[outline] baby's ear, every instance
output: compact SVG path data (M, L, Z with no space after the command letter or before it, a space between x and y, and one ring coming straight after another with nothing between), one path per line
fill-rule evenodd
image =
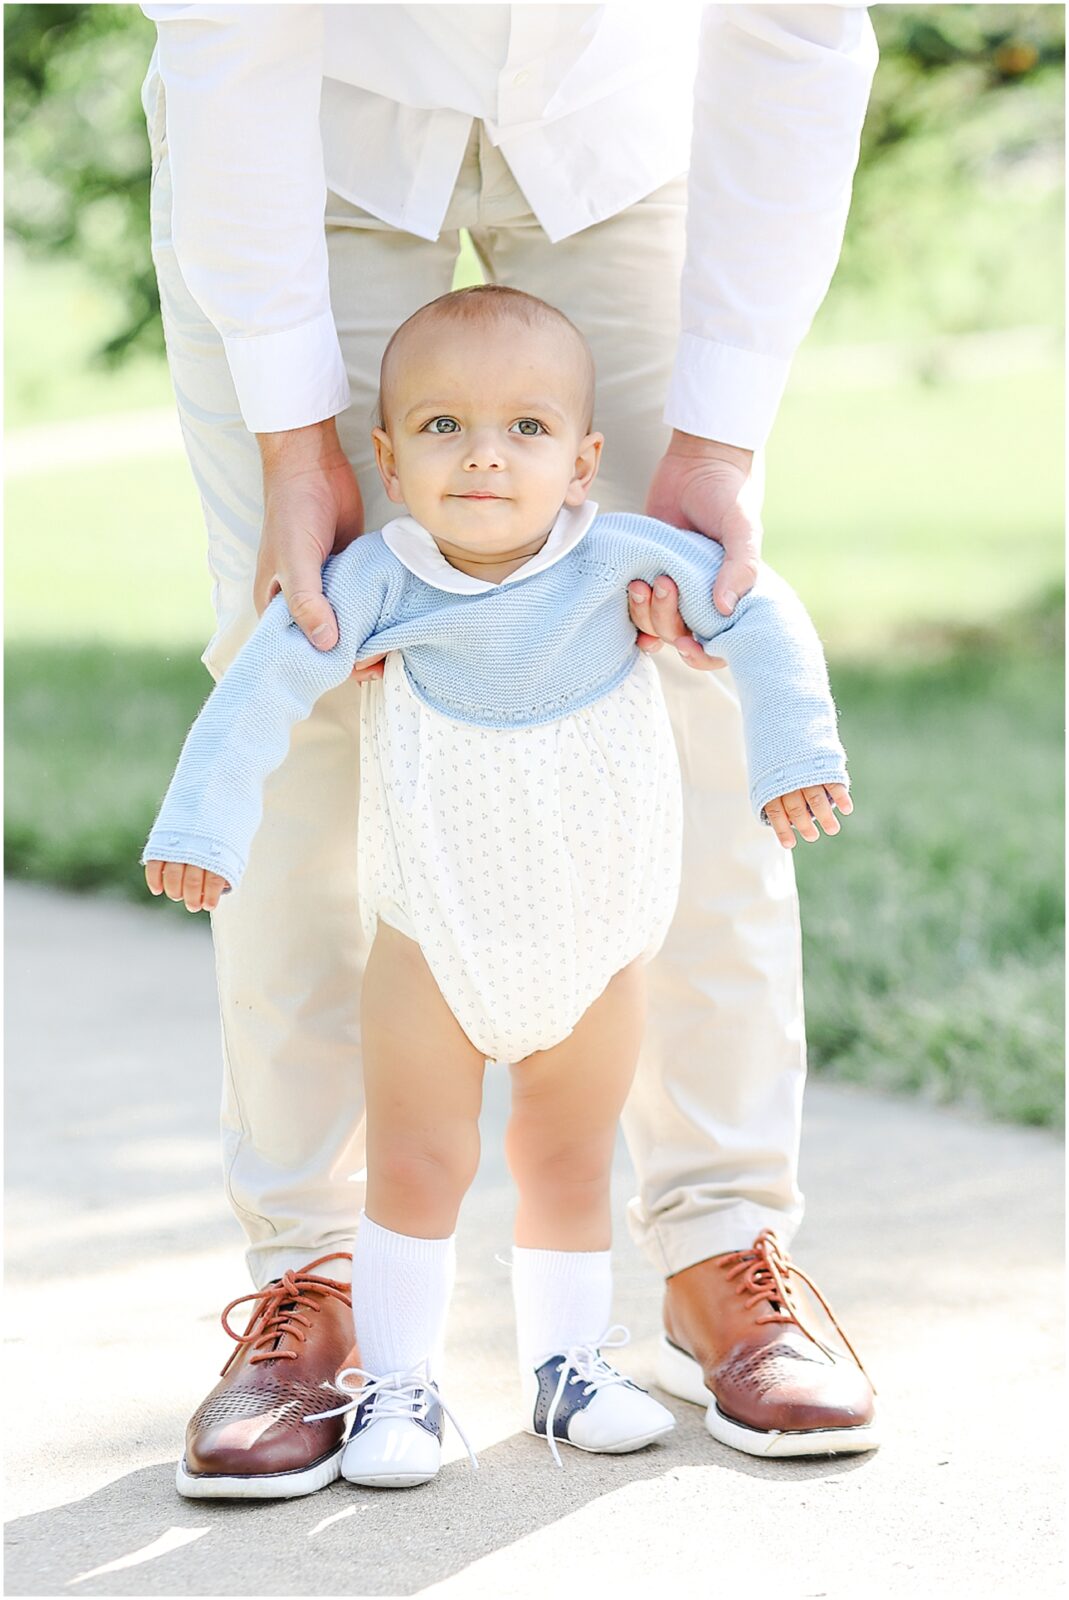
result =
M582 504L597 473L604 437L599 433L595 432L587 435L580 443L575 462L574 474L565 497L565 503L574 506Z
M404 503L397 474L395 457L392 444L387 432L382 427L376 427L371 431L375 449L376 465L388 497L395 503Z

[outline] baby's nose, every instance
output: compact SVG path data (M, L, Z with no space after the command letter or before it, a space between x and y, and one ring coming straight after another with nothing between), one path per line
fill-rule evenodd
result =
M504 465L504 455L502 446L496 439L485 437L471 440L465 464L467 470L500 470Z

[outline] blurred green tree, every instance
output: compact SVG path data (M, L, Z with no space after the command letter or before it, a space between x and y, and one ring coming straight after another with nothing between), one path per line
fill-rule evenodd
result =
M18 4L3 6L5 74L5 226L32 255L72 257L119 293L122 311L118 324L97 354L105 364L115 364L134 348L163 350L158 297L150 253L148 228L149 150L139 91L155 39L155 27L134 4Z
M1027 322L1061 325L1063 300L1065 7L1058 5L874 5L870 12L880 45L880 61L867 114L848 230L835 284L840 337L873 338L868 328L877 321L883 338L928 331L952 332Z
M1017 294L1043 318L1059 298L1065 29L1064 6L1051 4L874 5L871 12L882 54L866 126L852 219L836 284L865 291L899 272L933 302L940 326L975 327L1005 321L1006 260L1021 248L1020 225L1030 230L1025 253L1046 259L1042 288L1015 280ZM154 40L154 29L135 4L8 4L4 8L7 228L29 251L70 256L120 292L124 314L98 354L115 363L136 347L159 349L162 342L147 230L149 159L139 91ZM965 273L954 261L955 251L971 263Z

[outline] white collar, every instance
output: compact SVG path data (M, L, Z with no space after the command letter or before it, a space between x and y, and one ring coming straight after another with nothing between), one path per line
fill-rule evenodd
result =
M435 588L453 593L480 593L525 579L551 566L568 554L581 541L597 514L597 504L588 500L578 507L562 506L542 548L526 562L498 583L480 579L456 569L447 562L430 534L415 518L406 515L392 520L381 529L383 539L389 549L410 572Z

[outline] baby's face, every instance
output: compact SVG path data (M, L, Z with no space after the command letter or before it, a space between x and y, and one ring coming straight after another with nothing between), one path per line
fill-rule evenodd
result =
M509 322L478 327L441 322L411 335L399 350L386 404L385 430L374 430L379 469L391 500L403 505L439 541L446 556L503 557L544 539L563 505L581 505L596 470L602 436L586 433L584 373L568 331Z

